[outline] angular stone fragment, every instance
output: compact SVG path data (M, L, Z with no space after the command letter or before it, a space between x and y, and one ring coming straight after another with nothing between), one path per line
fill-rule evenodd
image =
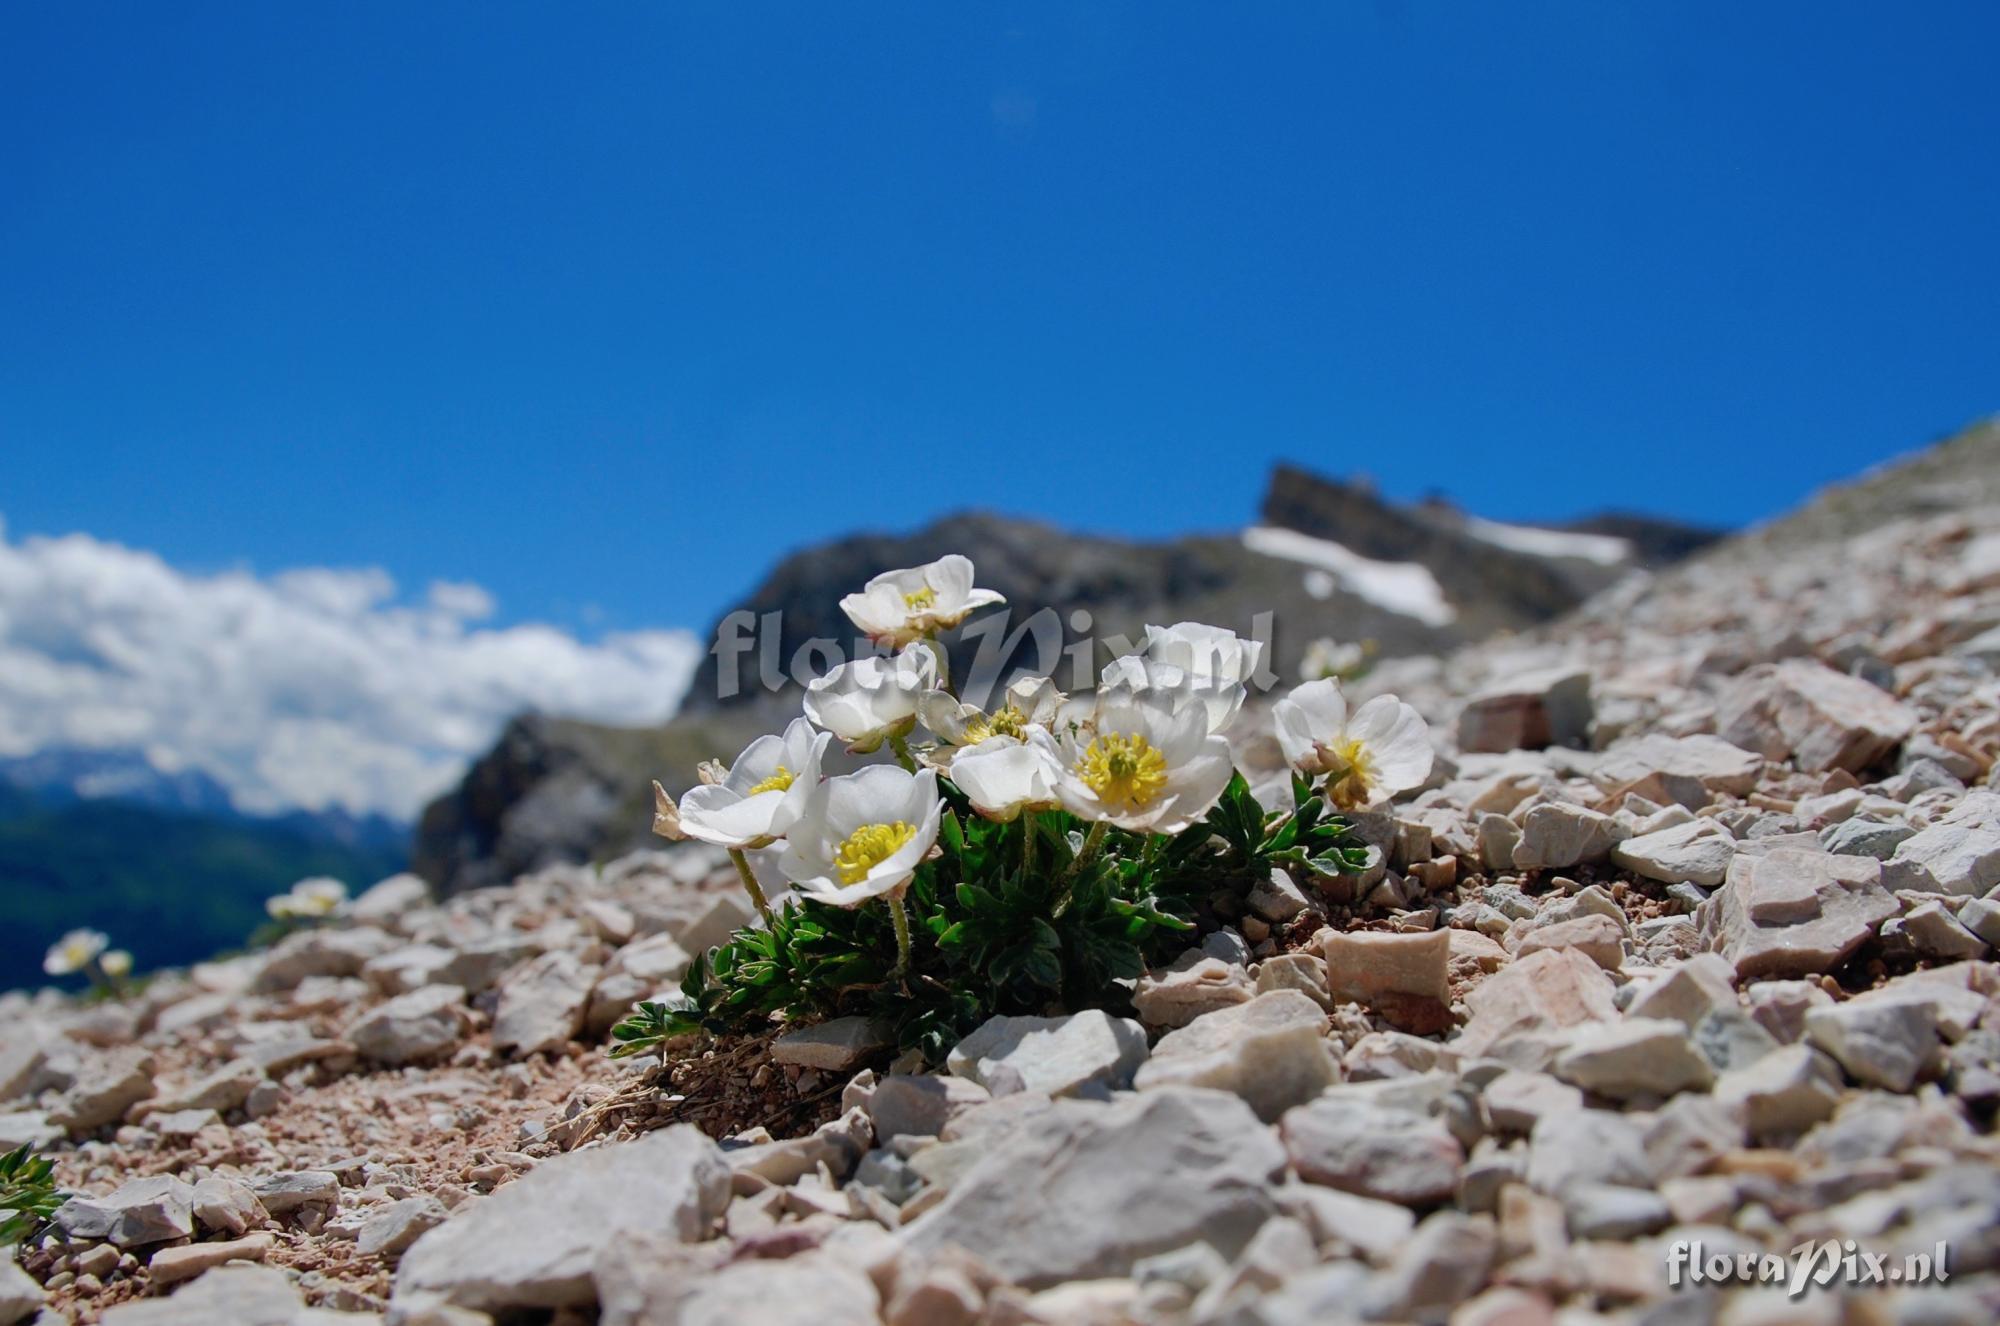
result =
M1148 1057L1145 1029L1133 1020L1112 1017L1100 1009L1059 1017L993 1017L950 1051L946 1065L953 1074L972 1080L998 1095L1024 1090L1059 1096L1086 1094L1102 1095L1130 1084L1133 1074Z
M1521 836L1512 853L1512 864L1517 869L1558 869L1605 860L1626 832L1616 819L1584 807L1564 802L1547 802L1532 807L1521 822Z
M1573 949L1537 952L1484 979L1465 999L1472 1016L1452 1047L1464 1055L1475 1057L1489 1054L1509 1038L1556 1031L1593 1021L1610 1021L1617 1017L1611 981L1594 961Z
M360 1017L346 1029L345 1037L361 1055L395 1066L438 1058L456 1047L463 1035L466 1017L464 988L452 985L433 985L393 998Z
M1859 774L1888 755L1915 729L1917 717L1913 711L1871 683L1807 659L1792 659L1746 674L1723 698L1717 713L1718 734L1725 740L1774 760L1791 759L1803 771L1840 769Z
M1620 922L1601 914L1592 913L1534 928L1524 935L1515 953L1516 958L1524 958L1545 950L1572 949L1582 953L1607 971L1617 971L1623 966L1625 931Z
M1687 1027L1672 1019L1626 1019L1621 1022L1585 1025L1571 1033L1569 1047L1556 1056L1555 1075L1588 1091L1617 1100L1641 1096L1667 1097L1681 1091L1706 1089L1714 1081L1714 1070L1689 1041Z
M1739 980L1817 975L1835 968L1901 908L1880 883L1882 866L1873 860L1784 847L1760 856L1739 854L1730 865L1726 885L1701 909L1699 921L1718 949L1732 964Z
M73 1238L109 1240L121 1247L132 1247L190 1236L192 1232L192 1186L170 1174L129 1180L104 1198L73 1197L55 1212L54 1222Z
M1717 1101L1741 1109L1751 1135L1761 1140L1778 1140L1793 1137L1832 1115L1840 1100L1839 1073L1830 1060L1806 1044L1787 1045L1747 1066L1721 1074L1712 1093Z
M1442 1001L1448 996L1450 934L1442 930L1405 933L1374 931L1328 931L1322 937L1330 993L1338 1000L1352 1000L1372 1004L1388 995Z
M333 1207L338 1204L340 1189L338 1176L326 1170L310 1170L261 1175L250 1180L249 1188L266 1210L273 1215L284 1215L307 1206Z
M136 1046L125 1046L89 1055L83 1062L72 1085L58 1097L48 1111L51 1122L74 1133L91 1131L122 1119L131 1107L154 1094L154 1060L150 1053Z
M1005 1281L1036 1289L1074 1280L1127 1275L1139 1259L1201 1241L1233 1260L1276 1209L1271 1183L1285 1165L1285 1152L1243 1101L1225 1092L1169 1087L1106 1104L1066 1099L999 1141L955 1183L944 1199L901 1232L905 1255L925 1259L950 1246L972 1252Z
M1970 896L1985 894L2000 884L2000 795L1974 792L1944 820L1918 832L1899 843L1884 869L1886 883L1892 888Z
M1325 1039L1329 1019L1308 996L1292 991L1274 991L1239 1006L1210 1013L1163 1037L1137 1072L1134 1085L1141 1092L1174 1085L1216 1088L1237 1093L1266 1122L1275 1121L1286 1109L1311 1099L1339 1078Z
M193 1244L162 1249L154 1253L148 1263L148 1274L155 1285L167 1285L193 1278L216 1267L233 1262L262 1262L275 1245L275 1237L269 1233L256 1233L237 1240Z
M178 1289L169 1298L129 1301L109 1308L101 1318L102 1326L242 1326L306 1326L310 1321L297 1290L283 1272L275 1268L240 1262L211 1269Z
M558 1050L580 1034L597 972L585 966L576 955L566 950L556 950L539 956L503 981L492 1028L495 1048L518 1057Z
M1190 948L1166 968L1148 972L1137 980L1132 1002L1142 1021L1148 1026L1179 1027L1208 1012L1249 1001L1257 990L1245 966Z
M1517 676L1495 683L1473 697L1462 710L1457 723L1458 746L1466 753L1535 749L1551 746L1580 746L1586 744L1592 713L1589 673L1575 669L1557 668Z
M1811 1010L1806 1019L1807 1036L1813 1045L1827 1053L1858 1082L1906 1093L1939 1048L1936 1014L1929 1004L1914 999L1876 1002L1851 1001Z
M896 1136L938 1136L954 1116L991 1098L989 1091L970 1080L953 1075L921 1075L891 1074L878 1081L866 1104L878 1143L885 1145Z
M1969 930L1940 903L1934 901L1912 908L1903 918L1905 932L1920 954L1948 961L1954 961L1981 956L1986 951L1987 943Z
M665 1234L690 1243L708 1238L730 1200L730 1170L718 1148L691 1125L681 1124L649 1134L636 1142L604 1145L552 1159L420 1237L402 1256L395 1283L397 1297L413 1304L446 1304L488 1312L590 1305L594 1298L591 1273L597 1250L624 1232Z
M1665 883L1690 882L1711 888L1721 883L1736 852L1736 840L1714 820L1699 819L1692 822L1624 840L1611 850L1611 859L1616 864L1643 877Z
M1672 1018L1691 1030L1714 1010L1737 1007L1730 966L1721 956L1713 953L1703 953L1670 968L1641 988L1626 1011L1630 1018Z
M853 1070L871 1057L894 1047L894 1028L879 1020L858 1016L843 1016L809 1026L787 1031L772 1044L771 1056L776 1062L836 1072Z
M1607 750L1592 775L1599 785L1613 792L1631 792L1661 805L1678 804L1697 811L1719 794L1742 797L1753 790L1764 762L1763 757L1708 734L1677 737L1661 734L1650 734L1619 742Z
M1417 1206L1445 1200L1455 1191L1465 1153L1441 1120L1411 1112L1328 1095L1288 1111L1281 1119L1279 1132L1295 1170L1306 1180L1370 1198Z
M363 1255L397 1257L425 1233L446 1221L450 1213L436 1197L426 1194L394 1202L371 1215L362 1223L357 1236L357 1248Z
M222 1175L210 1175L195 1183L192 1195L192 1207L195 1218L208 1229L239 1235L268 1218L268 1213L250 1186L237 1179Z

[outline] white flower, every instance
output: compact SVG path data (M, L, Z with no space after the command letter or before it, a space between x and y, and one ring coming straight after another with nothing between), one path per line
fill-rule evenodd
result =
M1289 763L1309 776L1325 775L1328 800L1341 809L1355 809L1421 786L1429 776L1434 757L1427 724L1414 708L1391 695L1376 696L1350 715L1337 681L1323 680L1302 684L1273 706L1277 739Z
M908 648L893 658L866 656L840 665L808 684L803 710L813 722L842 740L852 752L865 753L876 750L885 740L907 734L913 728L920 698L936 686L936 659L926 646Z
M1145 692L1132 698L1100 697L1092 723L1054 736L1037 731L1030 739L1050 753L1063 772L1058 791L1065 808L1080 817L1136 832L1177 833L1207 813L1226 787L1234 771L1227 742L1208 731L1206 710L1200 704L1174 707L1170 697Z
M68 975L86 969L103 953L108 944L108 936L99 931L84 928L70 931L48 950L43 965L45 973L52 976Z
M720 783L702 784L688 791L679 804L679 828L683 835L727 848L759 847L784 834L801 814L808 798L820 779L823 756L831 736L815 732L806 718L794 719L782 735L761 736L744 749Z
M943 690L931 691L919 698L919 714L927 728L948 746L971 746L999 736L1022 739L1030 727L1051 725L1066 698L1047 676L1021 676L1007 687L1000 705L990 713L962 702Z
M949 766L949 777L984 817L1009 822L1026 809L1049 808L1059 804L1064 771L1051 744L1026 741L1008 735L996 735L958 751Z
M954 627L978 607L1005 602L999 593L973 587L973 565L967 557L953 553L923 566L887 572L870 579L861 592L844 597L839 605L859 629L875 642L900 647L939 630Z
M1309 643L1303 656L1300 671L1302 680L1310 681L1328 679L1352 679L1360 673L1367 659L1367 647L1358 643L1340 643L1330 638L1319 638Z
M1115 698L1130 698L1147 693L1168 696L1176 709L1197 701L1205 708L1210 733L1222 732L1238 712L1262 658L1264 642L1240 637L1225 629L1189 621L1162 628L1148 624L1141 652L1111 662L1100 677L1100 689Z
M324 919L341 913L347 904L347 888L341 881L326 877L315 877L299 881L286 893L266 900L267 912L275 919Z
M870 898L901 892L931 849L938 834L943 807L937 791L937 774L929 769L915 774L893 766L877 765L820 782L790 833L778 868L806 897L841 906L856 906Z
M131 954L124 950L111 950L102 954L99 960L99 967L108 976L114 978L122 978L130 974L133 968L133 959Z

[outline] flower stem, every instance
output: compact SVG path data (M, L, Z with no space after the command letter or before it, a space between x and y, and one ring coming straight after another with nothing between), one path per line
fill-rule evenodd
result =
M891 975L891 980L902 980L910 972L912 947L911 933L902 891L901 889L886 895L898 948L898 961Z
M1023 817L1022 876L1024 880L1032 877L1034 867L1035 845L1038 834L1035 812L1027 811Z
M1098 821L1092 826L1078 852L1061 878L1056 899L1051 909L1052 915L1061 915L1067 910L1077 879L1095 859L1101 848L1109 827L1106 821Z
M739 848L731 848L728 853L751 899L767 923L773 920L772 911L744 851Z
M907 740L904 736L898 735L889 737L889 743L898 761L904 769L914 773L917 769L916 763L910 751Z

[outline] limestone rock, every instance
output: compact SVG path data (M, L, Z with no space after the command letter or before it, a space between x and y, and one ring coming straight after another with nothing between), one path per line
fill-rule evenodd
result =
M0 1326L14 1326L34 1318L39 1314L45 1299L45 1291L41 1285L18 1266L9 1250L10 1254L0 1254Z
M946 1198L901 1233L905 1254L926 1258L949 1246L973 1252L1002 1279L1034 1289L1074 1280L1126 1275L1138 1259L1200 1242L1233 1260L1276 1209L1270 1184L1285 1164L1285 1152L1243 1101L1225 1092L1168 1087L1108 1104L1064 1100L994 1145L946 1194Z
M138 1046L124 1046L89 1055L83 1062L73 1084L56 1100L48 1111L51 1122L74 1133L89 1131L122 1119L131 1107L154 1094L154 1058Z
M439 1303L485 1311L589 1305L594 1300L591 1273L597 1250L622 1232L665 1233L689 1243L708 1238L730 1200L730 1171L719 1149L692 1125L680 1124L635 1141L576 1152L549 1161L420 1237L404 1254L395 1281L396 1299Z
M503 981L493 1024L494 1047L519 1058L560 1049L580 1033L597 972L586 967L574 953L558 949L534 959Z
M1665 883L1691 882L1708 888L1721 884L1737 849L1734 837L1712 819L1698 819L1688 823L1627 839L1611 849L1612 862L1643 877Z
M1512 853L1513 867L1521 870L1563 868L1605 860L1615 845L1625 837L1625 830L1610 816L1566 802L1545 802L1530 809L1521 823L1521 836Z
M148 1263L148 1274L155 1285L167 1285L193 1278L216 1267L235 1262L262 1262L275 1245L275 1236L267 1232L254 1234L236 1240L193 1244L162 1249L154 1253Z
M880 1021L860 1016L842 1016L820 1023L787 1031L773 1043L771 1055L776 1062L835 1072L850 1071L871 1057L894 1047L894 1028Z
M1676 737L1654 733L1618 742L1608 749L1591 776L1606 790L1634 793L1661 805L1676 804L1697 810L1719 795L1744 796L1754 789L1764 758L1709 734Z
M1202 1014L1249 1001L1257 990L1245 966L1190 948L1166 968L1148 972L1139 978L1133 996L1133 1006L1146 1026L1181 1027Z
M394 1066L436 1059L456 1047L462 1037L466 1020L464 988L452 985L432 985L389 1000L360 1017L348 1027L344 1036L362 1055Z
M973 1081L953 1075L922 1075L890 1074L876 1084L866 1105L877 1140L884 1145L897 1136L929 1137L939 1135L955 1115L991 1098L988 1091Z
M1745 675L1723 699L1716 717L1721 738L1773 760L1791 758L1800 769L1811 771L1838 769L1859 773L1887 756L1916 728L1916 713L1871 683L1806 659L1791 659Z
M191 1236L193 1230L192 1207L193 1187L172 1174L131 1179L104 1198L73 1197L55 1212L54 1222L73 1238L109 1240L121 1247L133 1247Z
M1061 1096L1105 1093L1129 1085L1133 1074L1148 1057L1144 1027L1129 1019L1115 1018L1098 1009L1062 1017L993 1017L953 1048L946 1063L950 1071L998 1094L1026 1090Z
M1901 910L1881 884L1882 865L1869 859L1784 847L1761 856L1739 854L1730 864L1726 885L1702 909L1700 921L1720 952L1731 961L1739 980L1817 975L1837 967L1885 921Z
M1580 746L1586 744L1592 713L1589 673L1574 669L1556 668L1516 676L1494 684L1473 697L1462 710L1457 725L1458 746L1465 752L1499 752L1555 746Z
M449 1217L449 1212L435 1196L423 1195L400 1200L382 1208L363 1222L357 1236L357 1248L363 1255L397 1257L426 1232L444 1223Z
M1434 930L1414 933L1399 933L1372 931L1326 931L1322 939L1330 990L1335 998L1372 1003L1384 996L1403 996L1442 1001L1448 994L1450 937L1447 931Z
M199 1276L164 1299L148 1299L122 1303L108 1309L101 1318L103 1326L250 1326L302 1326L303 1303L297 1290L282 1270L251 1264L237 1263L218 1267Z
M1625 932L1622 922L1598 913L1591 913L1531 929L1523 937L1514 955L1519 959L1547 950L1572 949L1583 954L1607 971L1617 971L1623 966Z
M254 1226L262 1223L269 1214L250 1186L235 1178L223 1175L211 1175L198 1181L194 1186L191 1198L193 1215L205 1228L240 1236Z
M1751 1135L1760 1139L1783 1139L1795 1136L1832 1115L1840 1100L1839 1072L1830 1061L1807 1044L1788 1045L1744 1067L1721 1074L1712 1093L1717 1101L1741 1109Z
M1326 1043L1327 1016L1311 998L1295 991L1283 990L1261 994L1246 1004L1210 1013L1163 1037L1137 1071L1135 1086L1142 1092L1169 1086L1213 1087L1240 1095L1265 1122L1274 1121L1286 1110L1313 1098L1339 1077Z
M1983 793L1970 796L1953 817L1917 832L1900 843L1885 867L1886 882L1893 888L1971 896L1985 894L2000 885L2000 795Z
M1294 1168L1303 1179L1367 1197L1414 1206L1445 1200L1455 1191L1464 1151L1442 1121L1424 1115L1333 1096L1325 1096L1284 1113L1279 1131Z
M1937 1016L1930 1006L1916 999L1877 1002L1852 1001L1812 1010L1806 1017L1807 1036L1813 1045L1826 1052L1857 1081L1899 1092L1907 1091L1938 1048Z
M1520 959L1482 981L1465 999L1472 1016L1452 1046L1465 1056L1489 1055L1510 1038L1557 1031L1591 1021L1610 1021L1617 1017L1611 982L1599 965L1573 948L1542 951Z
M1583 1025L1571 1034L1569 1046L1556 1057L1556 1076L1588 1091L1615 1099L1647 1096L1664 1097L1686 1090L1705 1090L1714 1080L1713 1068L1688 1040L1688 1028L1676 1020L1631 1018L1620 1022Z

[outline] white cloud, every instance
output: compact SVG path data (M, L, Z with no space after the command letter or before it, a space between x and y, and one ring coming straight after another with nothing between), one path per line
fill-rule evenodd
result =
M527 710L614 723L655 723L672 716L701 653L686 631L615 632L589 643L551 626L477 627L496 607L479 585L438 581L414 601L403 601L391 576L379 569L307 568L261 577L242 570L202 576L178 571L153 554L79 535L9 542L0 523L0 756L54 747L137 747L162 769L200 768L219 780L244 810L347 808L410 817L489 745L505 718Z

